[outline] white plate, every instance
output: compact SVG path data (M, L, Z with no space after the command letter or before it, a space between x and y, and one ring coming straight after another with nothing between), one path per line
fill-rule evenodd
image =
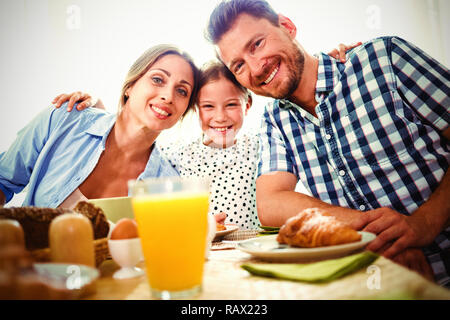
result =
M368 232L358 232L362 237L361 241L346 244L323 247L311 248L300 248L278 243L276 240L277 235L262 236L257 238L242 241L238 243L237 248L243 251L263 260L278 261L310 261L334 258L340 257L346 255L363 248L370 242L375 239L376 235Z
M239 229L239 226L235 225L231 225L225 224L226 230L218 231L217 230L215 236L214 240L217 240Z
M90 287L100 275L99 271L95 268L84 265L57 263L37 263L33 264L35 272L51 281L56 285L62 289L67 290L72 292L72 298L78 298L91 289Z

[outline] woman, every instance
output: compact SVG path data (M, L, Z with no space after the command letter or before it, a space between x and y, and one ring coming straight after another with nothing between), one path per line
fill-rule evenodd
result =
M10 200L14 193L20 193L27 184L29 189L23 205L46 207L72 207L80 200L86 199L124 196L128 194L127 181L131 179L141 179L149 177L170 176L178 174L153 144L161 131L172 127L193 105L197 88L198 71L191 58L174 46L160 45L151 48L138 58L129 71L123 86L117 115L112 115L96 108L91 108L82 112L66 112L65 108L57 109L50 107L39 114L32 122L19 132L15 142L8 150L0 155L0 205Z

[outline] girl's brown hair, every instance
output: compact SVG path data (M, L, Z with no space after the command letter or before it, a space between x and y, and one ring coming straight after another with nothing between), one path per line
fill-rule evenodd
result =
M231 82L245 95L247 101L251 98L251 94L248 89L244 87L238 82L234 76L230 71L221 61L215 60L211 60L203 65L200 71L199 81L198 86L199 91L203 86L212 81L218 80L222 77Z

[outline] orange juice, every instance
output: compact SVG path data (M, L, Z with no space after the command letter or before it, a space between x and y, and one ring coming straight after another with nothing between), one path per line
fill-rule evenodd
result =
M181 192L177 193L154 195L145 195L133 197L132 201L135 217L138 224L138 230L142 245L150 287L157 290L178 291L192 288L201 285L202 281L208 225L207 221L209 198L209 194L205 192L193 193Z

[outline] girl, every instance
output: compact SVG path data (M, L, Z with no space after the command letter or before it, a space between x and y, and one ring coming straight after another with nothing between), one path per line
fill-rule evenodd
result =
M238 134L243 124L244 118L252 104L251 94L237 82L232 74L222 63L217 61L208 63L202 68L199 83L199 91L197 101L197 108L200 124L203 134L200 138L188 144L182 145L171 144L160 148L168 157L173 166L178 170L181 176L196 176L210 179L210 212L216 215L217 221L226 216L225 223L236 224L242 229L255 229L259 226L259 222L256 211L256 201L255 176L258 152L258 146L257 137L244 135L238 138Z
M72 207L81 199L127 196L127 180L163 176L173 176L178 174L160 152L154 143L161 131L170 128L192 107L197 87L198 71L190 57L174 46L160 45L149 49L133 64L122 87L118 114L109 114L101 110L94 108L80 112L66 112L62 109L49 108L40 113L30 124L20 131L17 138L8 150L0 155L0 206L10 200L14 193L18 193L28 184L29 188L24 204L28 206L53 207Z

